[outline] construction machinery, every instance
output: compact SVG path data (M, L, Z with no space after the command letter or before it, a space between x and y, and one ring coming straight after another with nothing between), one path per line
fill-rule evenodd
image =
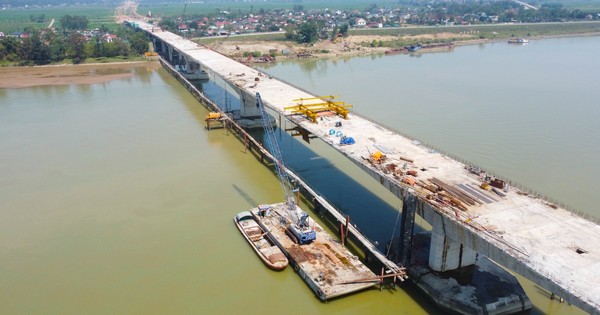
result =
M286 233L295 243L302 244L307 244L316 239L316 233L309 223L309 217L307 213L299 209L296 205L293 193L295 190L291 181L286 171L281 152L269 117L264 108L260 94L256 92L256 104L260 113L265 134L265 143L272 156L275 167L285 199L287 207L287 215L282 217L286 226Z
M349 110L353 105L347 105L342 101L332 101L339 96L327 95L329 96L319 96L311 98L304 98L294 99L293 101L299 103L294 106L285 107L284 110L290 110L294 114L303 114L314 123L317 123L317 117L327 112L339 115L346 120L349 112ZM318 103L304 104L304 101L310 101L313 100L318 100L323 101Z

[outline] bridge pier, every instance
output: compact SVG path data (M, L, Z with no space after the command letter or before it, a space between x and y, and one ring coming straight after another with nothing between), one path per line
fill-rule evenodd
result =
M251 94L237 88L238 94L241 95L241 101L240 116L243 117L256 117L260 116L260 114L257 107L256 106L256 100L255 96Z
M452 239L446 233L446 227L443 220L440 216L434 217L433 228L431 236L431 242L429 254L429 267L433 270L441 272L455 270L475 264L477 256L477 253L463 244Z
M413 238L414 230L414 223L417 209L418 205L418 200L413 194L407 194L402 200L401 228L400 237L400 247L399 249L400 261L403 266L410 267Z

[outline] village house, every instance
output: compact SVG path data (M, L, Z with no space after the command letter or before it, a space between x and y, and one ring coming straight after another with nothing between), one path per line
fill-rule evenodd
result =
M355 23L356 27L357 27L361 28L366 26L367 24L366 20L362 18L357 18L356 21L356 25Z
M112 34L107 33L102 36L103 41L107 43L111 43L115 41L116 38L117 40L117 35L113 34Z

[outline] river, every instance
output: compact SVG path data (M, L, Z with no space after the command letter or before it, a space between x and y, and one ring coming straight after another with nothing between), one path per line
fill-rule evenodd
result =
M232 224L234 214L258 204L281 201L281 190L275 176L225 130L206 131L203 120L207 113L185 89L164 70L136 69L132 78L89 85L51 86L20 89L0 89L0 280L0 314L202 313L209 314L284 312L292 314L308 313L381 314L426 314L435 312L430 303L409 285L394 290L372 290L322 304L292 269L274 273L263 266ZM472 117L458 122L464 114L476 115L481 105L461 109L455 104L468 104L472 95L455 91L469 82L482 90L475 93L494 100L485 82L497 75L498 69L489 69L483 77L469 81L462 77L465 71L437 73L452 64L468 65L478 59L499 58L508 51L516 56L529 53L539 45L549 45L551 51L568 46L600 45L597 37L535 41L524 47L512 47L500 44L460 47L447 54L429 54L421 56L361 57L346 60L280 64L266 70L315 93L341 93L343 100L355 104L355 110L452 153L512 178L496 159L508 155L480 145L475 150L463 136L472 134L468 128L484 135L476 126L487 126L498 113L489 113L488 124ZM355 218L372 239L385 241L392 226L381 227L384 232L375 231L383 220L372 217L365 209L375 208L394 220L398 202L357 168L317 141L308 145L280 135L290 165ZM585 141L568 168L580 170L589 153L598 150L598 127L587 123L598 115L593 106L583 107L581 99L569 103L570 113L586 108L589 112L549 132L555 152L578 146L571 141ZM573 307L548 300L545 292L526 282L524 286L535 305L534 313L574 313ZM586 128L588 137L564 138L570 143L559 143L554 137L569 126ZM222 95L215 81L205 84L206 94ZM454 100L451 104L430 100L443 91ZM571 94L583 95L590 80L582 80ZM513 121L500 124L512 133L523 129ZM444 109L445 114L424 126L420 123L440 112L431 106ZM530 185L545 193L544 181L537 177ZM491 147L496 140L487 133L481 142ZM387 71L403 82L380 77ZM510 101L517 101L521 92L512 90ZM510 118L518 116L519 105L506 115ZM589 67L596 70L593 57L586 60ZM450 126L440 126L440 121L454 121ZM427 78L410 77L414 74L425 73ZM560 88L561 84L543 91L551 92ZM370 81L379 82L373 87L364 86ZM591 186L578 188L591 193ZM519 148L536 146L519 143ZM289 158L291 150L299 158ZM597 166L586 173L599 172ZM565 203L576 204L561 196ZM571 56L574 63L581 56ZM578 78L569 78L568 85ZM518 139L530 136L525 132Z

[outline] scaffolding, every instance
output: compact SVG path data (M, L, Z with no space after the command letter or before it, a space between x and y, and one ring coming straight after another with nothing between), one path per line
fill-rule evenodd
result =
M305 115L308 119L314 123L317 123L318 116L324 116L329 114L338 115L345 119L348 119L349 110L353 105L346 104L342 101L334 101L338 96L327 95L329 96L319 96L311 98L301 98L292 100L298 104L294 106L285 107L284 110L288 110L292 112L293 115L298 114ZM305 101L314 101L318 100L322 102L305 104Z

